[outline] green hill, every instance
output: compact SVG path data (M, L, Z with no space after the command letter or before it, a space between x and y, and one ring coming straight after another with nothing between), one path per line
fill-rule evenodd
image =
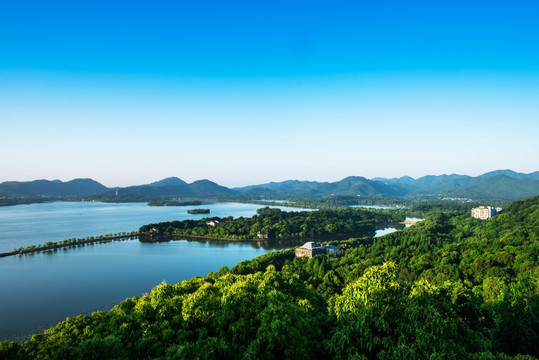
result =
M376 198L384 197L413 199L425 197L459 197L472 198L476 200L507 200L512 201L539 195L539 172L527 174L519 173L509 170L498 170L475 177L455 174L447 175L429 175L416 179L407 176L399 178L386 179L382 178L367 179L359 176L351 176L335 182L314 182L291 180L282 182L248 186L234 189L241 194L253 198L259 197L282 198L325 198L337 196L356 196Z
M91 199L105 201L146 201L158 199L166 199L174 197L186 198L211 198L234 197L237 192L217 184L208 180L199 180L189 184L178 178L173 178L164 179L150 184L126 187L89 197Z
M84 197L89 200L120 202L160 200L175 198L221 199L246 201L263 198L270 199L329 199L339 197L359 197L363 200L414 201L420 199L438 199L444 197L471 198L477 201L486 200L512 201L539 195L539 172L527 174L519 173L509 170L498 170L475 177L464 175L429 175L416 179L405 177L388 179L382 178L367 179L360 176L350 176L336 182L322 182L290 180L231 189L217 184L209 180L199 180L189 184L176 177L170 177L149 184L119 188L108 188L91 179L76 179L68 182L41 180L26 182L5 182L0 184L0 205L52 200Z
M0 196L16 197L39 196L65 196L84 195L102 193L109 190L107 187L91 179L75 179L67 182L63 182L59 180L38 180L27 182L18 182L14 181L8 182L4 182L0 184Z

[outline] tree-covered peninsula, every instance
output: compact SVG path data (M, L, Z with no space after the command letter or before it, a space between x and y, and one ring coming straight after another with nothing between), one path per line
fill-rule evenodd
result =
M248 218L240 217L236 219L230 218L211 217L198 220L171 221L145 225L139 229L140 234L154 235L165 234L179 236L186 236L216 238L238 240L255 239L261 231L265 231L270 239L340 239L358 236L374 235L376 228L389 223L404 221L404 214L388 211L372 211L356 208L341 208L337 210L329 210L286 212L276 208L265 207L257 210L257 215Z
M147 294L125 300L110 311L69 318L23 344L0 342L0 359L345 359L533 359L539 357L539 197L511 204L501 215L482 221L463 215L450 215L438 212L429 214L424 221L398 232L378 238L367 237L334 242L348 245L347 251L336 257L322 255L312 258L295 258L293 249L271 253L238 264L231 269L224 267L202 278L198 277L175 284L161 284Z

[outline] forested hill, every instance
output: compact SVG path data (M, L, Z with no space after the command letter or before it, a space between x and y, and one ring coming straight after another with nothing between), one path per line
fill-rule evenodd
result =
M67 182L63 182L59 180L38 180L27 182L18 182L16 181L4 182L0 184L0 196L15 197L42 196L61 196L86 195L100 193L110 190L108 188L92 179L75 179Z
M203 278L195 278L171 285L163 283L147 294L126 300L110 311L70 319L20 345L9 342L0 343L0 358L5 359L260 359L531 359L539 356L539 197L511 204L504 213L484 222L467 216L450 216L435 212L415 226L380 238L352 239L342 242L352 246L340 257L294 258L293 250L270 253L252 260L241 262L232 269L224 268Z
M428 196L445 197L464 197L485 200L516 200L539 195L539 172L527 174L519 173L509 170L498 170L475 177L455 174L449 175L429 175L416 179L407 176L399 178L379 178L367 179L363 177L353 176L331 183L326 182L322 183L302 181L286 181L279 183L271 183L233 189L243 194L253 197L259 196L288 198L292 197L309 198L320 198L338 196L384 197L413 198Z
M233 197L237 194L233 190L217 184L208 180L198 180L189 184L178 178L168 178L150 184L144 185L133 186L122 188L92 196L92 200L119 202L128 201L148 201L154 199L169 199L173 197L202 198L212 198Z
M90 179L76 179L68 182L41 180L26 182L5 182L0 184L0 205L9 205L17 202L12 199L17 197L20 203L37 201L56 200L59 196L71 200L80 200L82 195L87 200L122 202L158 200L168 200L172 198L250 200L263 198L276 199L323 199L347 196L362 200L367 199L397 199L409 201L446 197L461 198L470 198L476 200L495 200L512 201L539 195L539 172L525 174L507 170L498 170L475 177L464 175L429 175L416 179L407 176L399 178L377 178L369 179L359 176L350 176L336 182L323 182L290 180L231 189L208 180L198 180L189 184L175 176L148 184L118 188L108 188ZM28 197L37 197L34 201Z

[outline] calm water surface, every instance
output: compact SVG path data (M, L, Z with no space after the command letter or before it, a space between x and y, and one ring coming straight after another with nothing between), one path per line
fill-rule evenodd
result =
M265 248L254 242L242 243L219 241L195 241L179 240L157 243L142 243L137 240L92 245L29 255L0 258L0 339L13 334L62 320L66 317L98 309L106 310L128 297L136 296L149 291L163 280L172 283L196 276L204 276L222 266L230 267L243 260L253 258L274 249L270 247Z
M397 231L399 230L393 227L389 227L387 228L379 229L375 231L375 236L373 237L380 237ZM413 217L407 217L406 216L405 221L421 221L425 219ZM412 225L408 224L405 224L405 227L409 227Z
M48 203L0 207L0 252L6 252L23 246L42 244L48 241L58 241L68 238L77 238L138 230L140 226L151 223L174 220L195 219L212 216L224 217L229 216L238 217L242 216L249 217L255 214L257 209L263 205L234 203L219 203L203 204L199 206L171 207L165 207L149 206L145 203L122 203L76 202L54 202ZM211 214L187 215L187 210L194 208L210 208ZM282 206L277 207L289 211L300 211L301 209Z
M147 292L162 281L172 283L196 276L203 276L224 266L231 267L242 260L250 259L281 247L277 245L263 245L254 242L240 243L216 241L194 241L180 240L158 243L142 243L136 240L89 245L29 255L0 258L0 339L16 339L20 334L40 331L67 317L100 309L105 310L124 299ZM187 210L195 207L150 207L141 203L118 204L57 202L44 204L24 205L0 208L0 252L9 251L15 247L61 240L67 238L135 230L147 223L178 219L196 219L209 215L188 215ZM212 209L210 216L252 216L261 205L229 203L216 203L199 206Z

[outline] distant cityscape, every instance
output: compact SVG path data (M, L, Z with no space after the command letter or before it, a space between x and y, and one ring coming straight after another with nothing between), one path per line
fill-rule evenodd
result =
M467 202L471 202L474 200L470 198L460 197L445 197L441 199L445 201L454 201Z

